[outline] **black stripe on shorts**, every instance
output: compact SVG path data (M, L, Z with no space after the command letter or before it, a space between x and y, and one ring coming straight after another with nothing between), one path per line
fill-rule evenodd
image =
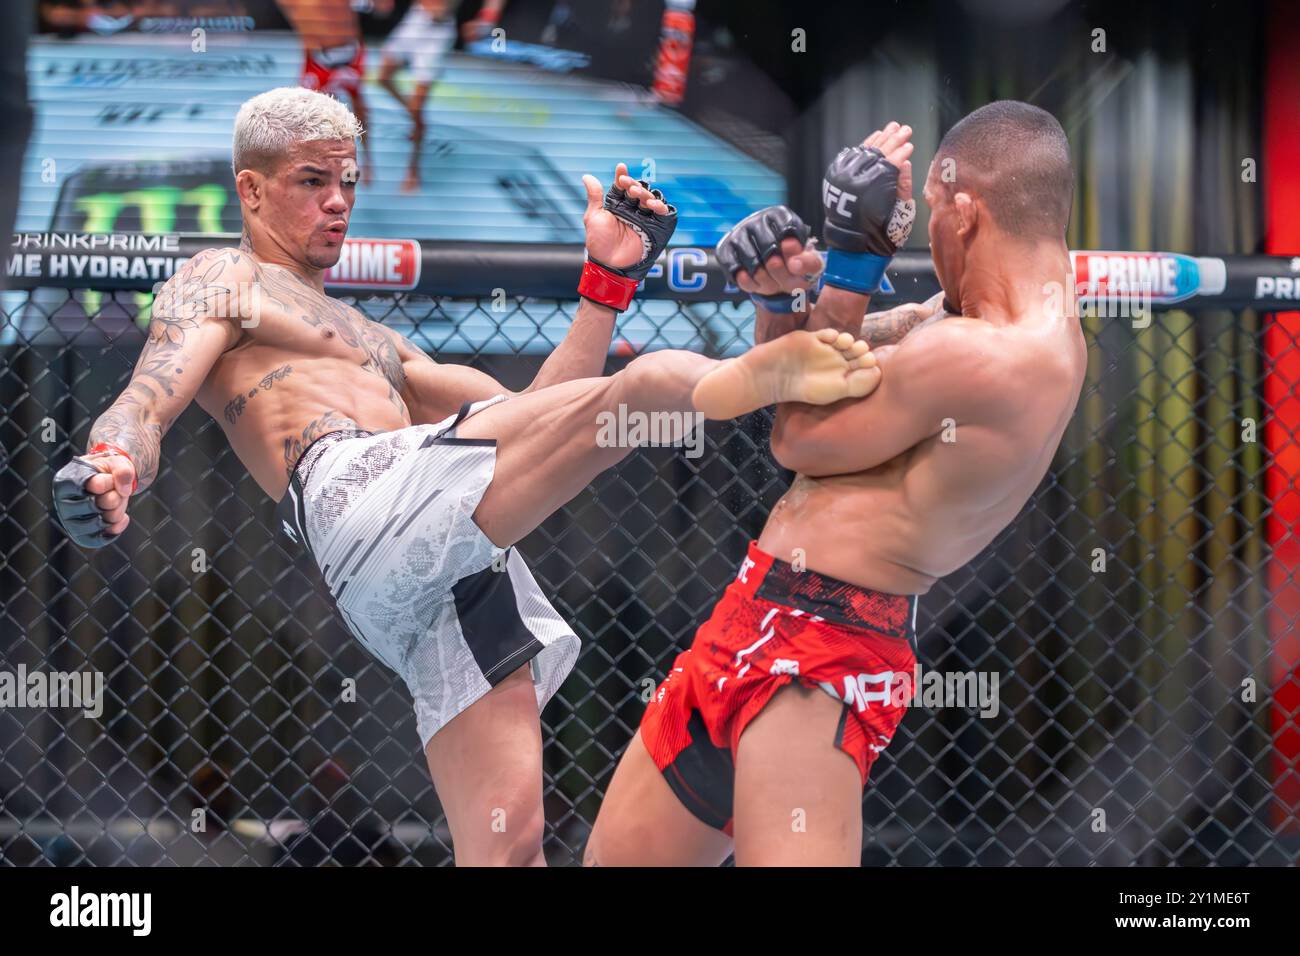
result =
M540 653L544 646L528 629L520 614L509 569L497 570L490 566L456 582L451 590L463 638L488 683L493 686Z

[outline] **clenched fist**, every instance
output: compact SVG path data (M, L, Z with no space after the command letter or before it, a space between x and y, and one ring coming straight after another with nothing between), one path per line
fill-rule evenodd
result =
M79 546L89 548L104 547L125 530L130 520L125 508L136 483L135 468L128 457L112 452L100 452L74 458L54 475L52 496L57 517L69 536Z

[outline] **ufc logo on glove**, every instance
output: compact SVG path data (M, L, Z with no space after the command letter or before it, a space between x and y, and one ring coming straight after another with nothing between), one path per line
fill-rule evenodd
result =
M845 216L851 215L848 208L849 204L856 202L857 197L838 188L827 181L823 179L823 205L828 208L833 207L838 214Z

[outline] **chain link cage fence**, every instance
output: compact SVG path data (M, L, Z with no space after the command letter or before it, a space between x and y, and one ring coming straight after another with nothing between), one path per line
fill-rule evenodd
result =
M919 657L924 670L997 674L1000 708L912 706L865 792L865 863L913 865L1096 864L1281 864L1296 857L1273 817L1274 735L1268 716L1268 603L1264 443L1243 437L1243 421L1265 421L1261 320L1252 313L1165 313L1146 330L1118 320L1085 319L1092 359L1083 398L1050 473L1016 521L972 562L920 600ZM0 859L9 864L449 865L451 841L424 763L404 685L362 650L333 615L315 570L273 531L273 505L243 470L217 425L193 405L166 436L158 482L132 506L133 524L117 543L91 554L71 545L51 517L52 472L84 448L90 425L127 383L142 340L138 294L43 289L7 295L1 377L0 668L10 671L100 672L105 680L101 715L48 706L0 708ZM619 755L636 729L651 688L706 617L789 479L768 451L769 413L709 428L703 458L665 447L636 451L538 529L520 547L542 585L584 641L579 664L543 714L547 860L576 864ZM407 296L348 300L449 360L480 366L514 388L526 383L540 361L539 330L574 303L512 299L504 315L490 301ZM656 303L698 331L689 346L715 355L737 350L747 334L747 305ZM458 331L469 320L524 329L504 355L474 349ZM623 321L658 322L641 303ZM356 680L356 702L341 700L346 679Z

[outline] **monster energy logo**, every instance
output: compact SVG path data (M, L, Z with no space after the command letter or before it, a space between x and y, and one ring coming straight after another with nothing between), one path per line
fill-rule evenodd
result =
M89 232L112 232L124 208L138 208L142 232L158 233L174 231L177 209L184 207L194 208L199 233L221 233L221 215L227 200L227 188L216 184L205 184L189 188L165 185L145 187L121 192L104 192L79 196L75 201L76 210L84 214L83 230Z
M166 233L175 231L178 210L192 209L197 232L214 234L222 232L221 216L229 196L226 187L212 183L188 187L165 185L148 186L122 191L106 191L77 196L74 203L76 211L83 216L82 230L92 233L106 233L114 230L124 210L133 209L138 212L140 231L147 233ZM149 323L154 295L150 292L134 293L137 312L134 322L144 329ZM88 315L95 315L101 307L103 294L93 289L85 293L84 306Z

